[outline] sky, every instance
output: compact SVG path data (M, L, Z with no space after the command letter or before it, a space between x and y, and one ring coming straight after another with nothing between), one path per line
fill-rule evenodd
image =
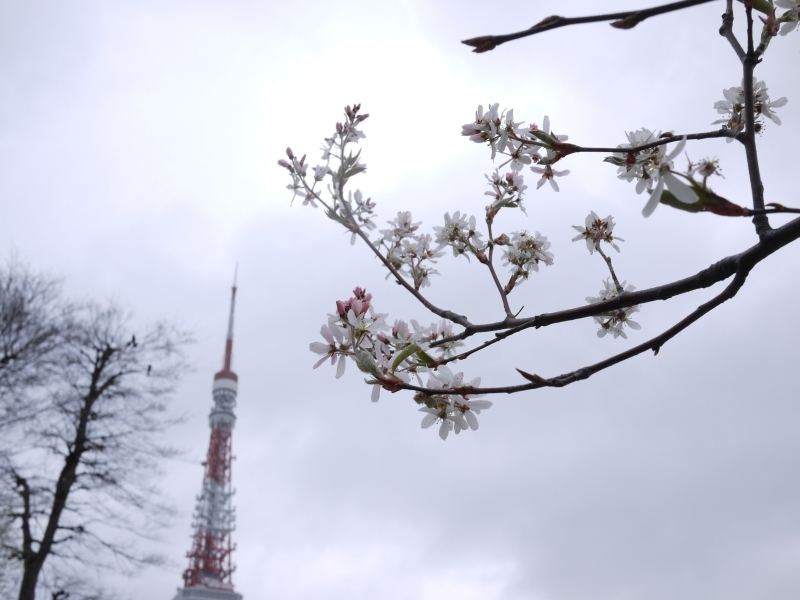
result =
M234 355L239 384L233 472L237 521L234 584L247 600L373 599L468 600L789 599L800 589L800 409L796 387L799 280L792 245L758 265L739 294L663 347L573 385L493 398L479 429L440 441L435 428L424 430L410 393L384 394L376 405L353 365L340 380L307 349L334 306L358 285L373 293L373 306L393 319L435 319L387 279L378 262L318 211L290 201L287 173L275 165L287 146L316 162L321 138L329 136L345 105L359 102L370 115L361 144L368 172L353 184L376 201L379 224L407 209L429 229L455 210L481 215L486 174L494 169L488 150L459 136L478 104L498 103L529 124L549 116L555 131L582 145L617 146L632 129L711 131L722 90L741 83L736 58L718 32L722 1L647 21L626 32L603 23L559 29L475 55L458 40L525 28L551 14L590 15L599 3L511 0L492 4L438 0L246 1L121 1L0 2L0 246L4 259L15 255L34 268L64 279L65 294L76 299L114 300L133 310L136 328L165 318L193 331L197 341L187 352L193 366L173 398L174 414L188 416L168 440L185 453L164 466L160 486L178 514L159 542L141 544L167 555L169 564L130 577L104 572L97 575L126 598L170 599L180 584L206 447L213 375L221 366L233 269L239 263ZM570 156L560 193L534 188L537 177L528 171L527 217L516 212L499 217L497 228L537 230L550 238L556 262L511 293L512 305L526 316L581 305L608 277L601 260L570 240L590 210L615 217L623 251L613 259L620 277L640 290L689 275L757 242L749 220L684 213L662 206L647 220L640 215L645 200L597 155ZM515 367L550 377L591 363L655 336L718 292L721 285L643 307L629 339L598 339L591 319L526 332L469 359L459 369L489 385L521 383ZM799 33L775 39L756 75L767 82L772 98L789 98L758 141L767 200L798 205L791 178L800 108ZM431 300L480 322L501 318L502 308L481 265L446 256L429 292ZM738 145L709 139L686 146L690 158L719 157L724 177L713 180L716 193L748 205L745 159ZM646 7L648 2L603 2L604 11Z

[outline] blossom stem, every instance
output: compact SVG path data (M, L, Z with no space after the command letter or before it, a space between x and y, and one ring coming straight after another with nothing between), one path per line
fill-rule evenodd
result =
M492 228L492 220L487 218L486 220L489 239L488 261L486 264L490 271L495 284L501 297L503 305L507 318L513 318L513 314L509 305L507 295L496 273L493 263L493 254L494 246Z
M622 295L625 291L619 281L613 268L611 259L604 253L600 246L599 242L595 244L595 249L601 256L605 261L609 269L610 273L615 285L618 295Z

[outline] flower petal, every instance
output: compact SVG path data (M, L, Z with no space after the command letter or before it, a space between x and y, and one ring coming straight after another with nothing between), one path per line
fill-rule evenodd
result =
M687 204L691 204L696 203L699 199L698 195L687 185L681 181L671 173L665 173L662 177L670 192L680 201Z
M662 177L659 181L656 187L651 194L649 199L642 211L643 217L648 217L652 214L659 203L663 191L664 181Z
M674 149L667 155L666 160L667 162L671 161L680 154L683 150L686 144L686 136L684 136L678 143Z
M421 423L421 428L426 429L433 425L437 419L436 414L432 413L427 413L424 417Z
M336 376L335 375L336 379L337 379L342 377L345 371L346 365L346 361L344 356L340 356L339 358Z

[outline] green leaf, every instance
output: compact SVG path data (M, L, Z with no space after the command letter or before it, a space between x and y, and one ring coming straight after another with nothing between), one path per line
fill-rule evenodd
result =
M664 204L677 209L692 213L696 213L704 211L704 209L700 201L692 204L687 204L677 199L669 190L665 189L662 193L660 203Z
M416 354L417 358L426 366L430 366L436 362L433 358L424 351L420 349Z
M366 170L366 167L365 167L357 166L359 167L354 167L350 169L344 173L344 179L348 179L353 176Z
M421 348L416 344L410 344L404 348L396 354L392 363L392 371L394 372L400 365L403 361L413 354L421 352Z
M377 378L381 377L380 373L374 360L371 354L361 348L356 348L354 352L358 368L363 372L369 373Z
M550 146L554 145L554 144L558 143L558 140L554 140L550 135L541 130L533 130L529 133L541 141Z
M709 189L704 187L692 180L690 183L691 188L696 192L699 198L698 202L691 204L687 204L677 199L669 190L665 189L662 194L660 202L677 209L692 213L705 212L710 212L722 216L745 216L750 213L744 208L718 195Z

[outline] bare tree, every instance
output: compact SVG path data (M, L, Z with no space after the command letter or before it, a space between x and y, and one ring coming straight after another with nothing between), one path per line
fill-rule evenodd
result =
M35 393L46 383L53 374L56 349L60 347L72 307L60 301L60 283L56 280L32 273L16 260L12 260L0 276L0 433L32 417L40 407Z
M20 340L8 348L29 359L7 361L7 376L0 375L10 399L4 401L4 410L14 417L4 431L8 444L0 458L0 485L12 504L4 517L13 527L3 541L5 553L20 566L19 600L33 600L38 590L47 589L53 598L98 598L81 573L88 566L127 569L159 562L159 557L138 552L133 534L147 536L163 525L170 512L152 482L161 461L175 452L158 441L158 436L176 420L167 415L167 401L184 366L181 349L189 337L168 324L158 324L137 335L129 328L127 315L117 306L91 304L64 307L58 300L57 289L35 276L20 277L9 272L3 274L4 289L18 293L17 313L4 313L2 323L10 322L8 339ZM34 410L18 408L29 397ZM44 366L43 376L35 377L37 366Z

